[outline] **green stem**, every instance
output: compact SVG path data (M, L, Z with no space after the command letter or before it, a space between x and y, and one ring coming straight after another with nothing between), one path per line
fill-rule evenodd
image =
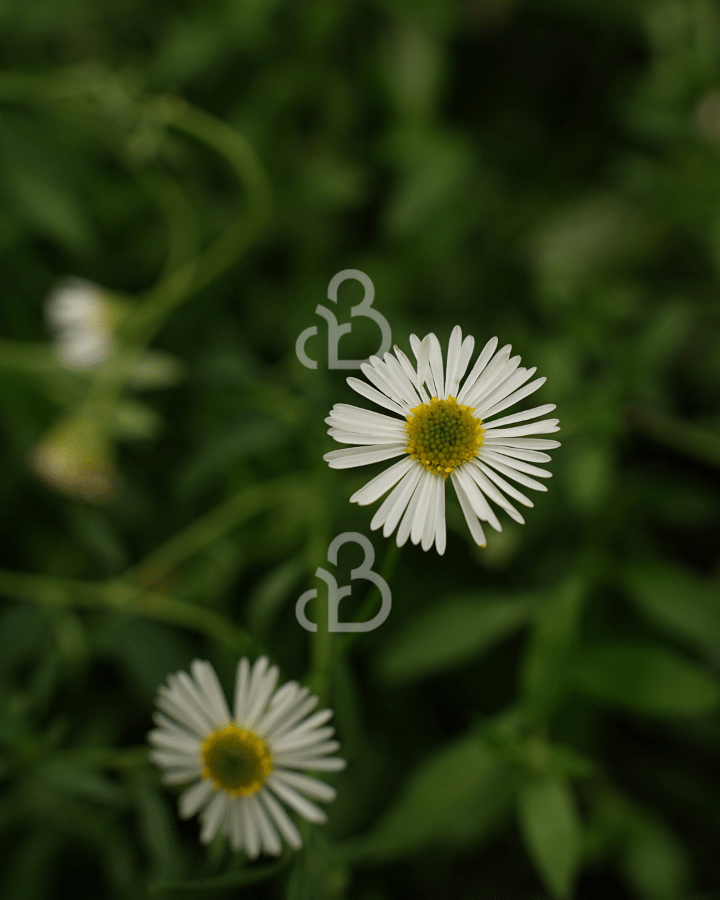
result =
M223 643L238 653L256 652L257 642L250 634L234 625L223 616L211 610L177 598L155 592L147 592L119 581L98 584L71 579L57 579L44 576L0 570L0 594L13 599L35 602L50 606L64 606L117 611L132 615L139 615L197 631Z
M122 576L123 581L131 580L142 585L156 582L189 557L203 550L231 530L258 513L274 505L287 502L289 495L304 490L296 476L285 476L277 479L247 488L198 519L154 550L141 562Z
M379 574L390 585L401 549L392 536L388 543L382 567ZM355 618L354 622L361 622L368 621L372 614L376 613L378 602L382 600L379 589L372 584ZM350 648L357 639L360 633L356 632L351 632L343 635L336 648L336 662L344 658Z

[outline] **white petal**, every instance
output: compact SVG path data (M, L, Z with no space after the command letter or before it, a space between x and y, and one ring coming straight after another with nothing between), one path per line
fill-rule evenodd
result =
M242 816L241 807L243 799L237 798L230 801L230 806L228 816L228 829L231 846L234 852L238 852L243 846L244 842L243 837Z
M339 443L359 445L384 445L401 442L407 444L407 434L402 426L393 430L378 430L373 433L352 432L332 426L328 431L328 435Z
M465 492L457 476L456 472L452 472L450 476L472 537L476 544L481 547L486 547L486 539L482 528L472 508L470 501Z
M556 449L562 445L559 441L543 439L529 438L503 438L499 432L496 436L495 432L487 431L483 439L484 445L491 447L494 449L500 447L525 448L538 450L547 449Z
M467 467L469 474L477 484L481 491L508 513L512 518L520 524L524 524L524 519L520 513L515 509L480 468L477 461L473 459L472 464Z
M319 698L314 695L307 697L307 688L303 688L295 704L280 721L266 731L264 735L266 741L273 741L278 739L283 735L288 732L318 704Z
M282 765L309 770L322 771L340 771L346 768L347 763L344 759L333 757L304 757L296 765L294 760L291 762L284 761Z
M302 846L302 840L299 832L294 824L285 811L268 789L264 788L257 793L259 800L289 844L297 850Z
M475 415L481 418L487 417L484 411L494 407L510 395L528 381L536 373L536 368L529 369L521 367L507 377L498 385L493 388L492 392L487 394L477 401L475 411Z
M461 485L470 503L473 510L480 520L488 522L496 531L500 532L502 527L495 514L477 484L472 478L466 466L455 470L457 480Z
M212 783L207 779L203 779L190 787L181 794L179 800L179 810L181 818L187 819L197 813L199 809L205 805L213 791Z
M386 378L390 381L398 395L412 408L418 405L422 402L416 390L412 381L408 377L398 361L391 353L387 352L384 356L384 371Z
M247 707L243 721L244 726L252 729L259 716L265 712L268 702L278 680L279 672L277 665L268 669L268 657L262 657L256 662L252 673L248 692Z
M171 691L175 691L179 697L183 698L201 717L209 726L210 730L214 730L216 726L214 717L209 708L209 700L190 675L184 671L180 671L168 677L168 681Z
M370 529L374 530L384 525L383 533L386 537L390 535L396 526L410 499L415 489L423 471L422 466L413 461L412 466L401 479L376 512L370 524Z
M224 791L217 791L203 811L202 816L202 825L200 837L201 842L206 844L211 841L220 828L227 813L229 805L229 797Z
M215 722L215 727L220 727L228 723L232 718L223 692L214 669L209 662L195 659L190 666L194 677L208 699Z
M234 715L235 721L243 721L244 719L247 706L247 694L249 679L249 660L244 656L238 663L236 671L236 680L234 704Z
M495 462L498 462L516 470L531 475L536 475L537 477L548 478L552 477L552 473L544 469L531 465L516 458L514 453L506 453L503 451L482 447L478 457L483 459L491 465Z
M495 355L472 384L468 378L462 392L464 398L458 401L474 407L474 398L481 395L488 388L495 384L502 378L502 374L510 359L511 345L504 345Z
M446 359L446 377L443 392L446 398L451 395L451 390L457 376L456 374L460 363L460 354L462 346L462 330L458 324L453 329L448 343L448 347Z
M415 464L411 457L406 456L375 477L362 488L355 492L350 498L350 502L355 502L362 506L375 502L401 479Z
M428 551L432 546L434 542L437 529L437 509L439 501L438 494L438 489L444 490L444 479L435 477L431 483L431 494L423 529L421 546L424 551Z
M198 775L201 767L198 754L184 752L164 750L152 750L149 755L150 759L157 765L161 767L177 767L190 770L196 770Z
M435 547L439 555L443 555L446 548L446 534L445 511L445 486L443 481L438 491L438 502L436 516L436 526Z
M361 364L361 370L369 382L375 386L380 392L397 404L403 406L417 405L417 403L410 403L403 397L403 393L395 384L386 368L382 362L378 357L371 357L371 362Z
M404 545L411 533L420 501L424 498L427 483L427 479L435 477L423 469L421 473L419 484L408 503L397 531L396 540L397 546L400 547Z
M502 474L527 487L544 492L548 490L547 486L523 474L515 467L519 464L513 460L514 465L505 464L498 459L496 455L482 447L477 457L488 465Z
M189 767L180 767L168 769L161 774L162 781L166 784L181 784L196 780L201 774L201 769L199 764Z
M404 414L401 419L371 410L347 404L335 404L330 413L333 422L327 424L346 423L352 431L354 427L361 431L370 430L373 426L387 427L399 424L403 424L406 418Z
M354 377L348 377L347 382L350 387L358 393L380 406L383 407L404 417L408 415L410 411L409 407L400 404L390 399L380 392L366 383Z
M505 439L525 436L531 434L541 434L552 433L561 430L557 427L558 419L548 419L542 421L512 428L500 429L493 432L493 436ZM493 423L488 423L483 426L489 435L489 429L494 428Z
M327 816L321 809L298 793L298 792L278 779L273 774L268 779L267 784L274 791L277 796L294 809L307 820L316 823L323 823L327 820Z
M515 391L501 401L496 403L490 408L483 408L482 412L478 413L481 417L488 418L505 409L513 405L540 388L546 381L546 377L542 377Z
M428 335L429 341L429 350L430 372L426 380L432 393L440 399L446 399L444 393L445 381L444 383L442 352L440 343L437 337L433 332Z
M205 736L213 729L212 724L206 716L197 710L196 706L185 699L184 695L177 691L163 685L159 689L155 705L199 736Z
M498 342L498 338L493 336L486 344L475 363L456 399L461 403L465 402L465 398L470 390L475 384L485 368L496 349Z
M264 809L259 803L256 795L248 797L246 801L250 807L250 812L258 828L261 841L261 849L271 855L279 856L282 852L282 845L280 840Z
M429 516L431 502L434 494L433 486L431 479L440 479L439 475L428 478L421 478L417 491L418 497L413 520L411 524L410 533L412 543L417 545L422 538L426 522Z
M337 469L350 468L387 460L404 454L407 440L400 442L369 447L356 447L333 451L324 455L323 459L328 462L331 468Z
M263 735L269 733L283 718L308 692L307 688L303 691L295 681L285 683L271 698L269 709L256 725L255 729L258 734Z
M297 789L310 797L323 801L329 802L334 800L336 796L336 789L320 780L300 773L277 769L274 774L275 778Z
M333 736L335 729L330 726L311 731L308 733L297 729L277 740L273 742L273 751L276 755L287 751L304 749L325 739L325 738Z
M247 855L250 859L254 859L259 855L260 849L260 841L259 828L255 817L252 813L252 807L246 802L241 802L240 807L240 813L242 828L245 840L245 850Z
M500 356L498 364L492 363L479 381L475 388L468 396L467 400L468 404L476 409L476 415L480 416L479 410L486 405L485 398L495 395L497 390L506 396L505 386L510 379L515 376L521 359L519 355L508 359L503 362Z
M485 428L494 428L534 418L552 411L556 408L556 404L546 404L530 410L521 411L507 416L486 425Z
M501 477L498 473L481 461L477 459L477 464L484 474L507 494L515 499L519 502L528 507L533 507L534 503Z
M487 450L496 450L504 456L532 462L552 462L552 457L548 454L533 450L527 450L497 445L485 445Z
M170 750L174 750L194 757L199 753L200 742L198 738L188 735L186 736L158 729L150 732L147 736L149 742L155 746Z

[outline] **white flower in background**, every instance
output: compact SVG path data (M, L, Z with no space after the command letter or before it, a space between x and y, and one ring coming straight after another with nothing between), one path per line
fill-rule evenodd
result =
M201 822L201 842L208 843L219 830L228 837L234 851L243 848L251 859L263 852L278 856L282 851L281 835L293 848L301 847L300 834L279 800L311 822L324 823L327 815L307 797L331 802L337 793L330 785L297 770L339 771L345 767L345 760L330 756L340 745L330 739L335 729L323 726L333 714L328 708L310 715L319 699L292 681L275 690L279 670L263 656L251 667L245 657L237 665L234 707L232 716L213 667L207 661L192 661L192 676L182 671L168 677L168 686L160 687L156 706L163 711L153 716L158 727L147 735L154 748L150 758L163 770L166 783L195 782L180 796L180 815L186 819L199 811Z
M55 334L56 352L61 362L69 368L80 369L92 367L106 360L113 351L112 329L117 317L115 308L104 296L100 287L90 282L80 279L71 278L60 283L49 295L46 306L47 321Z
M371 384L350 376L346 382L358 393L395 415L388 415L346 404L336 404L326 420L329 435L341 443L359 445L327 453L324 458L332 468L348 468L403 457L355 493L349 500L366 506L394 488L372 518L371 529L382 527L386 538L397 528L397 545L402 546L409 538L427 551L434 545L441 555L446 547L445 510L445 479L451 479L474 541L483 548L486 544L481 520L500 531L502 527L488 501L493 501L521 525L525 520L507 498L532 508L533 502L505 479L510 479L525 487L544 491L548 488L531 476L546 478L552 474L530 463L546 463L551 457L543 451L560 446L559 441L527 437L559 431L557 418L521 425L516 423L538 418L555 409L551 403L489 421L492 417L531 394L547 380L543 377L526 384L537 370L519 367L521 356L510 357L510 344L497 351L497 337L488 341L461 387L460 383L473 355L474 337L463 338L459 325L454 328L449 341L445 370L439 340L432 332L421 341L413 334L409 340L417 361L416 367L397 346L381 360L374 356L360 367Z

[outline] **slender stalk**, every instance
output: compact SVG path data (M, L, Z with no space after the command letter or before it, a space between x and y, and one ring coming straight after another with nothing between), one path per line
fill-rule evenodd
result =
M142 562L122 575L123 582L131 580L140 585L150 584L156 582L181 563L213 543L225 534L262 511L275 505L288 502L288 498L306 491L296 476L283 477L247 488L199 518L155 549Z
M132 615L140 615L203 633L240 653L255 652L259 646L256 639L248 633L214 611L161 593L144 591L119 581L95 583L71 579L58 579L44 576L0 570L0 594L13 599L34 602L50 606L80 607L101 610L113 610Z
M689 424L667 414L645 408L634 407L629 410L630 421L636 430L647 435L660 444L712 465L720 466L720 435Z

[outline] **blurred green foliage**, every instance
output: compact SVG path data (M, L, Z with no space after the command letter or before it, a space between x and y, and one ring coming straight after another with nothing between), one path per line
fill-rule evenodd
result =
M0 894L16 899L238 896L310 900L415 898L713 900L720 896L718 757L720 753L720 10L712 0L440 0L331 3L327 0L209 0L205 3L35 0L0 5L0 240L4 280L0 319L0 499L3 515L0 627ZM300 630L293 609L337 533L369 530L370 512L346 502L369 472L328 470L324 418L334 402L355 402L341 371L327 371L324 324L314 313L336 271L366 271L399 346L432 329L444 343L456 323L482 344L496 333L548 378L537 402L557 402L563 444L551 465L555 477L521 527L506 519L483 551L473 545L455 501L448 502L448 549L443 559L409 545L385 564L393 589L393 613L380 630L348 640ZM304 828L303 851L251 865L217 841L204 850L146 756L154 692L168 673L208 657L229 689L238 654L265 650L280 664L284 678L306 678L332 708L348 769L333 779L339 793L326 828ZM95 282L122 313L113 359L93 370L64 370L54 354L43 310L49 291L68 274ZM377 326L360 319L340 347L347 359L375 352ZM314 323L320 328L306 349L321 363L311 372L294 355L297 334ZM347 322L360 287L347 282L339 292L338 319ZM379 569L392 544L373 534ZM352 560L342 557L338 580L347 583Z

